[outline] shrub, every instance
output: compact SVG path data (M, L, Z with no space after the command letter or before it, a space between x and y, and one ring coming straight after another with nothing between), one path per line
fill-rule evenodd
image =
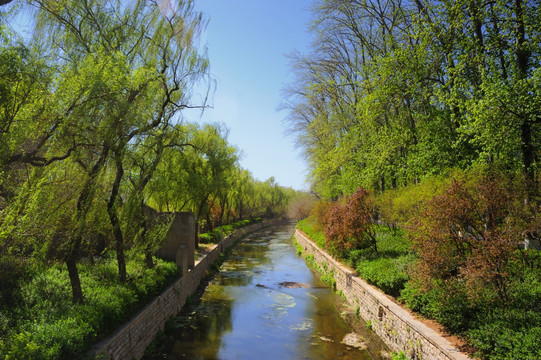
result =
M343 256L348 250L365 248L371 246L377 251L374 225L371 206L368 200L369 191L360 187L355 193L345 199L344 205L337 203L330 207L324 219L324 232L327 243L327 248L336 254Z
M327 214L329 210L334 204L331 202L322 200L322 201L317 202L313 209L311 210L310 215L312 219L312 224L314 231L319 232L323 231L326 219Z
M453 333L461 333L468 329L480 310L470 302L461 283L454 281L437 281L430 285L430 289L414 281L409 281L401 292L400 300L404 302L408 308L418 312L429 318L435 319Z
M400 353L392 353L391 356L391 360L409 360L409 359L403 351L398 352Z
M297 228L298 228L309 236L310 239L316 243L318 247L323 248L325 247L325 238L323 233L321 229L317 224L317 222L314 217L310 216L310 217L300 221L297 224Z
M386 293L393 296L398 296L409 278L407 274L403 271L406 265L411 259L407 255L396 258L380 258L376 260L359 262L356 269L360 276L370 283L376 286Z
M498 311L487 319L485 324L473 329L468 332L468 337L473 346L477 348L479 356L483 359L530 359L532 360L541 358L541 329L539 316L536 316L538 322L533 323L524 318L523 310L519 311L506 311L505 313ZM521 321L527 321L523 324L516 324Z
M511 194L503 181L495 173L472 179L469 183L463 180L453 180L442 195L436 196L428 202L420 217L416 220L413 232L414 246L420 258L417 275L430 279L443 279L459 278L464 280L463 284L468 290L468 295L474 297L488 287L497 293L500 298L506 297L509 280L508 266L513 260L516 243L520 235L512 225L511 217L513 204Z
M540 262L532 267L527 265L522 267L520 278L514 281L509 290L512 301L501 304L497 307L487 308L477 316L477 320L467 334L470 341L478 350L481 358L500 359L516 358L521 359L541 359L541 309L538 305L541 298L541 275ZM540 253L528 252L524 255L539 258Z
M429 292L421 290L421 285L414 281L410 279L405 285L400 294L399 300L403 303L410 309L414 311L424 315L430 318L430 311L429 311L431 299L429 297Z
M202 243L210 243L214 242L214 235L210 233L203 233L199 234L199 241Z
M20 285L23 281L27 281L30 276L32 271L31 269L25 260L8 254L0 255L0 310L3 308L7 308L15 306L20 300Z

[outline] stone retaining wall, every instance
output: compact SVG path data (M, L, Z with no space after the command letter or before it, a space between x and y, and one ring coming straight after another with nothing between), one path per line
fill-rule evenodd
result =
M297 229L295 235L297 242L304 250L304 255L311 254L318 265L327 264L326 268L333 273L337 290L341 291L352 306L358 306L360 316L371 323L371 328L387 345L394 352L403 351L410 359L441 360L469 360L469 357L462 353L436 332L417 320L407 311L389 298L382 292L355 275L354 271L333 258L321 249L301 231Z
M205 256L196 261L195 266L150 303L128 322L115 331L113 335L97 344L92 352L96 354L101 354L105 359L116 360L122 360L141 359L145 350L155 337L159 330L163 330L166 322L171 318L177 315L185 304L188 297L195 292L211 265L218 260L219 256L245 235L276 223L277 219L247 226L236 231L231 235L226 237L218 244Z

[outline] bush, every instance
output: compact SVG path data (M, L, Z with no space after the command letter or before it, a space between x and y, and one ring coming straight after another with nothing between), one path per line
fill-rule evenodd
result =
M392 353L391 356L391 360L409 360L409 359L402 350L398 353Z
M487 320L487 323L473 329L468 332L468 337L472 345L476 347L478 351L477 355L484 359L530 359L532 360L541 358L541 328L538 315L537 317L538 322L532 325L530 321L525 322L528 326L523 325L513 326L519 320L525 317L517 312L509 312L504 314L493 315L491 319Z
M205 244L212 243L215 241L214 238L214 234L210 233L203 233L199 234L199 241L202 243L207 243Z
M318 232L322 232L324 228L325 223L327 214L329 210L334 204L329 201L319 201L310 212L310 216L312 219L312 223L314 231Z
M372 208L368 200L369 191L360 187L355 193L345 199L344 205L337 203L329 208L324 218L324 231L326 242L326 247L334 254L344 257L349 250L356 249L360 249L372 246L377 250L372 212Z
M465 293L464 287L459 282L451 281L447 282L437 281L428 288L425 283L422 285L413 281L409 281L401 292L400 300L411 310L416 311L429 318L434 319L444 326L451 332L455 334L466 331L479 313L479 309L471 303Z
M474 176L469 180L453 180L442 195L436 196L428 202L416 222L412 232L414 245L420 258L417 275L426 279L438 279L445 280L454 278L464 280L462 286L466 288L470 297L475 297L487 288L492 289L501 299L506 296L509 279L508 267L515 255L515 248L521 234L513 225L513 202L511 192L506 183L496 174L489 174L478 178Z
M398 296L409 278L407 274L403 270L406 264L410 261L410 257L406 256L400 256L402 257L392 259L388 258L382 258L371 261L360 261L356 269L360 276L370 283L376 286L386 293L393 296Z
M307 218L298 222L296 227L308 235L310 239L314 241L319 248L325 248L325 238L323 233L320 227L314 217L311 216Z
M538 263L535 267L522 267L522 278L515 280L510 288L510 297L514 300L502 304L498 307L487 308L477 316L477 320L467 333L469 339L472 345L478 349L478 355L483 358L498 359L516 358L521 359L541 359L541 307L539 306L541 297L541 270ZM540 254L535 254L536 259Z
M263 220L260 218L255 218L248 220L241 220L234 223L220 226L215 228L212 232L202 233L198 234L200 243L218 243L222 238L222 234L224 237L230 234L236 229L255 223L261 222Z
M385 223L395 226L405 226L414 218L420 214L424 204L435 196L440 195L447 186L449 182L448 178L437 176L433 176L424 179L421 183L412 185L397 189L388 190L375 197L375 204L382 219Z
M376 226L376 237L378 252L371 248L350 251L348 255L347 262L368 282L378 287L386 293L393 296L398 296L408 280L408 269L417 257L410 250L411 245L408 240L401 230L392 231L388 228L383 226Z
M6 254L0 256L0 309L13 307L21 300L20 287L21 282L27 281L33 271L24 259L19 258Z

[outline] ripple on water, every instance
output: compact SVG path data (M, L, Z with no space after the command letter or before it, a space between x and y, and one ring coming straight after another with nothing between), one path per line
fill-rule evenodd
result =
M269 292L269 295L272 299L272 303L269 308L269 312L265 313L263 317L268 320L279 320L287 316L288 312L288 309L293 307L296 305L295 298L287 294L279 292Z

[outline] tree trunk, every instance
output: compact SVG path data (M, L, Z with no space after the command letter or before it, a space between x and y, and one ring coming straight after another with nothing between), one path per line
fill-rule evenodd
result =
M84 300L83 295L82 289L77 267L77 260L78 256L77 255L78 251L72 247L72 249L67 257L65 261L67 266L68 273L72 290L72 302L78 304L82 304ZM80 243L80 240L77 242Z
M528 203L530 198L536 196L538 191L535 179L535 171L533 167L535 151L532 141L532 132L530 120L528 114L521 119L521 145L522 159L526 183L527 194L524 203ZM526 46L526 30L524 20L523 0L515 0L514 7L516 18L516 46L515 53L518 72L517 76L519 80L525 79L528 73L530 53Z
M124 240L122 231L117 214L117 208L116 204L119 192L120 185L124 172L122 162L122 158L120 154L116 153L115 161L117 170L116 175L111 192L107 208L110 221L112 226L115 239L115 247L118 266L119 279L121 282L125 282L127 278L126 266L124 252Z
M67 266L71 284L73 297L72 300L75 303L84 303L83 294L77 267L78 256L83 236L83 222L86 217L92 197L93 189L97 175L105 163L109 153L109 147L105 146L99 158L92 168L79 196L77 203L77 212L76 216L78 229L70 245L70 249L65 261Z
M152 252L150 246L146 246L148 247L145 250L145 265L150 269L154 268L155 264L154 263Z

